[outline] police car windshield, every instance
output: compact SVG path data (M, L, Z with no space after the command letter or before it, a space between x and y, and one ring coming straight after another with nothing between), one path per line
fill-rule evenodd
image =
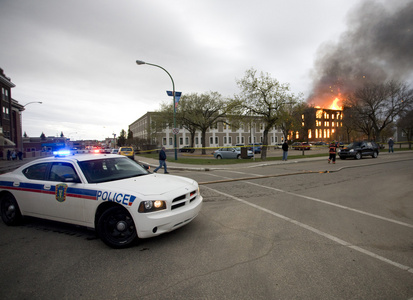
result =
M139 176L149 174L146 170L137 163L128 158L121 157L117 158L108 158L95 160L83 161L79 162L79 165L83 172L86 178L89 183L99 183L118 180Z

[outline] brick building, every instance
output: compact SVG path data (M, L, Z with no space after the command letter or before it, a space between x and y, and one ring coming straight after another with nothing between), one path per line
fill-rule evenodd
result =
M12 99L11 93L11 89L15 87L15 85L10 78L5 75L4 71L0 67L0 80L1 98L0 121L0 159L5 159L8 150L21 150L23 146L22 143L22 129L21 112L24 111L24 107L17 102L16 100Z

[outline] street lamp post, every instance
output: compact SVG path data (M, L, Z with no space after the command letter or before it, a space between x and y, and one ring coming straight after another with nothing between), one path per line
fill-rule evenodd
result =
M173 98L173 110L174 108L173 115L173 123L174 128L173 132L174 136L174 148L175 160L177 160L177 139L175 130L176 126L176 115L175 96L175 86L173 78L167 70L161 66L154 64L148 63L140 60L136 60L137 65L141 65L145 64L157 67L163 70L167 73L170 78L172 82L173 88L172 94Z
M42 104L42 102L38 101L34 101L30 102L22 106L24 107L28 105L33 103L37 103Z

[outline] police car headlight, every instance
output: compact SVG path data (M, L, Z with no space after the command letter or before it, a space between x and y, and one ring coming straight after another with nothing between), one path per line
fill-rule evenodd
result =
M142 201L139 206L138 211L138 212L143 213L158 211L166 209L166 205L165 201L157 200L152 200L150 201Z
M354 152L354 149L350 149L352 150L349 150L349 152Z

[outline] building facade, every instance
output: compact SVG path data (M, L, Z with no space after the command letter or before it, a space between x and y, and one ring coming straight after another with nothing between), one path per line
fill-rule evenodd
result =
M263 138L264 124L257 122L243 122L237 127L232 126L228 120L222 119L207 130L205 146L208 148L214 148L226 146L233 146L240 144L263 143ZM134 138L146 139L159 147L163 146L168 149L174 148L174 135L171 128L167 127L161 130L154 130L154 116L157 112L148 112L128 126ZM268 146L280 145L284 140L282 132L279 128L273 127L270 131L268 137ZM180 127L177 136L177 147L191 146L191 136L188 130ZM194 138L194 148L202 148L201 131L196 131Z
M11 89L15 87L15 85L10 78L5 75L4 71L0 67L0 80L1 98L0 121L0 159L5 159L7 151L12 150L21 151L23 146L22 141L22 131L21 112L24 111L24 107L17 102L16 100L12 99L11 93Z
M310 108L307 114L302 115L303 122L302 126L307 132L303 133L307 135L305 140L310 141L328 141L332 139L341 140L341 141L345 138L342 132L343 122L343 111L341 110L326 109L320 108Z

